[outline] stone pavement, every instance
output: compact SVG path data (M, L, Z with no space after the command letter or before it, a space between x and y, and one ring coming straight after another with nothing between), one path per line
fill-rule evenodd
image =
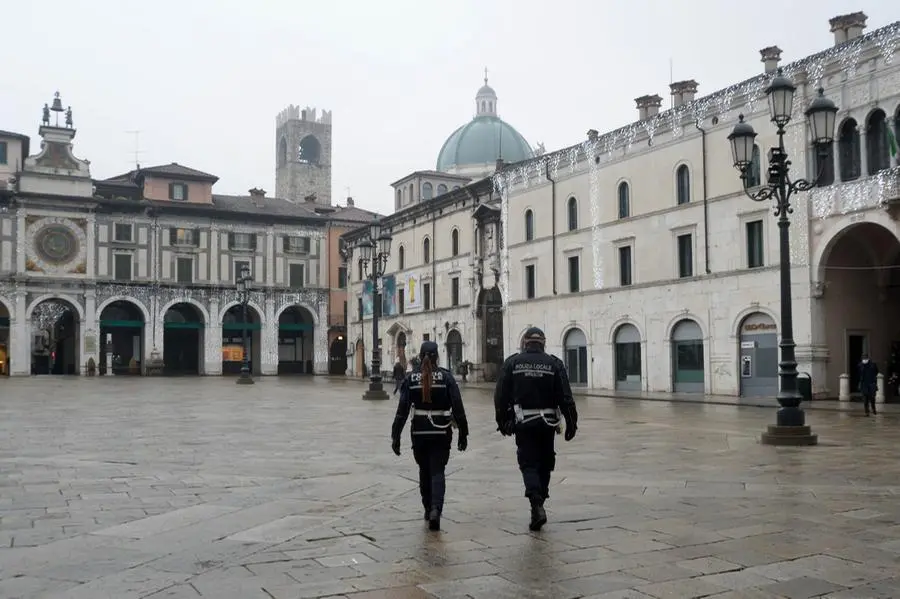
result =
M280 599L309 597L482 599L529 598L835 598L900 597L900 418L821 411L808 413L822 445L811 448L776 448L758 445L757 436L774 415L772 410L716 405L579 398L581 429L573 443L560 443L547 527L539 533L527 532L527 513L511 440L496 433L488 393L474 390L465 396L473 432L467 453L452 454L443 532L425 531L407 436L399 459L390 452L388 435L395 402L362 402L360 382L328 379L268 378L249 388L227 379L44 378L0 379L0 598L111 599L153 598Z

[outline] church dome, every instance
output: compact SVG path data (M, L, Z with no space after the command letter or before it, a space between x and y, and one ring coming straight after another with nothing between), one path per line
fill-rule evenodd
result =
M513 127L497 116L497 95L489 85L485 76L484 84L476 93L476 115L473 120L458 128L450 135L441 148L437 161L436 170L444 172L458 172L469 167L487 167L493 169L498 157L509 163L522 161L533 157L533 151L523 136Z

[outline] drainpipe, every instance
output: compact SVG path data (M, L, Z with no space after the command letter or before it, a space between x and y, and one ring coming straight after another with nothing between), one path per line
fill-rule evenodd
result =
M545 176L547 180L551 182L551 234L552 247L551 254L553 256L552 265L552 289L553 295L558 295L557 284L557 249L556 226L556 181L550 175L550 167L549 162L546 165Z
M709 211L707 187L707 162L706 139L706 132L700 125L700 121L695 121L695 126L701 133L701 158L702 180L703 213L704 217L704 248L705 270L706 275L711 273L709 254Z

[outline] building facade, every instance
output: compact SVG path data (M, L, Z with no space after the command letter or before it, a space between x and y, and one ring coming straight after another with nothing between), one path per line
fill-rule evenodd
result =
M733 164L727 137L741 113L756 129L759 152L746 184L752 188L765 182L767 150L778 143L775 127L770 123L764 90L779 65L781 51L773 46L761 50L762 74L705 97L697 97L698 82L687 80L671 84L672 108L661 112L662 98L654 93L636 98L638 121L604 135L591 129L585 142L498 168L494 174L441 197L400 210L385 221L395 234L388 272L409 295L409 281L415 281L423 296L421 309L383 309L381 352L386 364L398 357L400 344L418 344L426 335L444 345L447 364L470 361L474 375L491 381L501 360L518 350L523 332L532 325L544 328L549 350L565 360L573 384L595 388L771 397L777 390L779 318L778 228L769 205L749 201ZM797 86L793 116L785 139L795 178L822 175L817 190L794 196L790 248L793 283L794 330L800 372L809 374L817 396L837 396L843 374L853 386L858 358L867 351L891 375L900 373L900 286L893 284L900 270L900 227L895 220L900 184L895 148L900 118L900 65L892 55L900 39L900 21L863 36L866 15L856 13L831 19L834 47L782 67ZM803 111L819 88L840 107L835 143L824 157L810 147ZM368 315L356 313L350 330L359 350L371 345ZM353 266L352 294L364 300L369 292ZM348 244L364 232L347 235Z
M45 108L39 153L27 157L27 137L0 133L0 142L23 158L15 169L7 168L0 194L0 271L0 318L5 319L4 372L8 374L140 374L156 363L162 372L211 375L239 372L243 356L242 334L249 329L249 361L254 374L328 373L334 321L328 317L332 292L346 293L332 274L342 265L328 248L339 232L368 221L374 215L353 207L326 207L310 199L298 202L268 196L259 188L244 196L219 195L212 191L218 177L175 163L135 170L103 181L91 178L90 162L77 158L72 148L76 132L69 111L64 125L50 124L50 112L63 110L59 102ZM252 278L246 320L236 283L242 270L248 269Z

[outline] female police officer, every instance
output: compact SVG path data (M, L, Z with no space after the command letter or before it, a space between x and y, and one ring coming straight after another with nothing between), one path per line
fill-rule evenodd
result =
M440 530L440 519L443 507L446 486L445 469L448 462L452 441L451 424L455 423L459 429L458 450L465 451L467 446L468 425L459 388L451 372L438 366L438 347L435 342L427 341L420 346L420 362L401 384L399 403L392 428L392 449L396 455L400 456L400 437L408 415L412 412L411 432L413 455L419 467L419 480L421 497L430 530Z

